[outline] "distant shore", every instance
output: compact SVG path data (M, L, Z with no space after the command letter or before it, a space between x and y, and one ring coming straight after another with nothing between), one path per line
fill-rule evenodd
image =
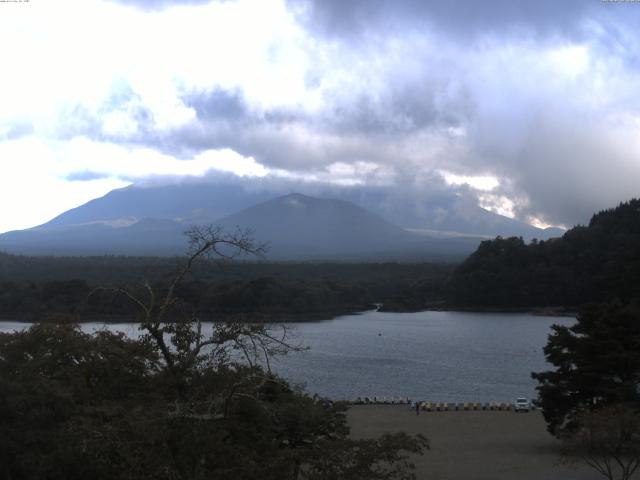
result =
M514 307L492 306L465 306L446 304L429 304L421 306L405 306L390 304L383 304L377 311L388 313L415 313L425 311L447 311L458 312L481 313L521 313L541 316L575 317L579 308L575 307L548 306L538 307Z
M374 304L370 309L358 311L333 311L298 313L259 314L253 313L242 315L247 321L255 322L276 323L309 322L332 320L339 317L349 315L355 315L375 310L384 313L414 313L436 311L480 313L509 313L528 314L544 317L577 317L576 309L567 309L560 307L515 308L493 307L464 307L449 305L432 305L417 309L396 307L387 307L383 304ZM14 313L11 318L0 318L0 322L35 323L40 322L61 323L103 323L107 324L126 323L134 323L138 321L135 316L127 315L104 315L84 317L69 315L55 315L43 318L30 313L28 314ZM204 322L228 320L241 315L210 314L199 318Z
M223 313L203 315L197 317L203 322L231 320L241 318L245 321L258 323L259 322L275 324L281 323L304 322L310 322L332 320L338 317L363 313L375 310L373 304L369 310L345 310L301 313L275 313L261 314L253 312L242 314L227 314ZM15 313L10 317L0 317L0 322L35 323L41 322L46 323L103 323L107 324L128 323L135 323L139 321L136 315L102 315L78 316L61 314L42 317L31 313L24 314Z

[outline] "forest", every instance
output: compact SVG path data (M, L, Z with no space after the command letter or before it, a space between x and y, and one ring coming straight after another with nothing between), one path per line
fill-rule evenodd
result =
M500 238L482 242L476 251L459 265L448 263L296 263L256 261L230 262L202 258L195 264L177 292L183 304L204 319L242 315L246 318L267 321L317 320L374 308L374 303L379 303L385 311L417 311L431 308L517 310L552 307L575 312L581 304L616 299L625 303L640 296L640 200L632 200L612 209L595 214L587 226L576 226L559 238L527 243L520 237ZM64 316L75 321L92 320L116 321L129 318L136 313L130 302L112 291L116 287L138 288L141 278L161 291L184 259L179 257L30 257L0 253L0 318L8 320L58 320Z
M482 242L478 249L456 268L446 285L447 301L452 305L469 308L514 307L523 308L557 306L575 310L581 304L616 299L624 303L640 297L640 199L633 199L614 208L595 213L587 226L576 226L565 233L561 238L525 243L522 238L499 238Z
M443 284L454 268L452 264L424 263L308 263L222 262L203 259L198 262L176 292L185 306L197 312L203 320L242 314L246 318L269 321L314 320L375 308L374 303L383 303L385 309L399 311L424 309L424 302L439 302L444 298ZM113 292L113 288L139 288L142 278L161 291L184 259L155 257L34 257L0 254L0 318L7 320L58 320L63 317L76 321L100 320L115 321L135 316L134 306L122 296Z

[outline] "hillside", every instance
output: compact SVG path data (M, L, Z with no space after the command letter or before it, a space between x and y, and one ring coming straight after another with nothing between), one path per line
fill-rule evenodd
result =
M183 223L207 223L215 221L265 201L294 192L298 192L317 198L330 198L353 203L403 228L455 232L473 236L494 237L498 235L544 239L562 234L557 230L547 231L489 211L478 206L475 199L462 197L449 193L425 192L419 199L409 195L401 195L384 187L340 187L320 184L313 186L283 181L278 183L235 179L208 183L185 182L166 185L134 185L110 192L79 207L67 211L41 226L46 229L97 223L124 226L146 218L171 220Z
M202 223L211 222L255 204L270 199L273 195L264 190L249 190L232 183L185 183L153 186L131 186L114 190L102 197L92 200L81 206L64 212L42 226L48 228L67 226L74 226L91 223L133 222L144 218L167 219L187 223Z
M185 217L155 218L116 217L124 212L124 205L110 217L99 220L85 221L90 218L78 210L70 212L40 227L0 235L0 249L12 253L36 255L180 255L187 250L187 240L183 233L191 224L212 222L228 231L250 229L257 242L269 244L267 258L273 260L339 260L343 261L416 260L460 260L475 249L481 238L468 237L442 238L411 233L369 211L350 202L332 199L321 199L299 194L292 194L262 202L215 221L201 209ZM149 205L132 206L130 213L149 212Z
M449 282L448 289L451 303L458 306L506 307L560 306L573 307L585 303L617 298L623 301L640 298L640 199L633 199L614 208L595 214L587 226L577 226L568 231L560 238L526 244L521 238L499 238L489 241L483 241L475 252L457 268Z
M128 225L112 225L99 222L73 225L38 227L31 229L10 232L0 235L0 250L12 253L35 255L151 255L159 256L183 254L188 246L183 233L187 226L171 220L145 218Z
M256 205L215 222L229 230L244 226L252 230L256 238L269 243L269 259L346 259L357 260L434 258L441 257L462 258L474 249L480 239L462 238L447 240L423 237L409 232L350 202L331 199L321 199L299 194L291 194Z

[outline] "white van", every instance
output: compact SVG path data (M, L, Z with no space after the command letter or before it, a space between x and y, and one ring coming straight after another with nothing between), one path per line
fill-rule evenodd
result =
M530 411L531 406L530 401L525 398L517 398L515 402L514 403L514 411L517 412L521 411L526 412Z

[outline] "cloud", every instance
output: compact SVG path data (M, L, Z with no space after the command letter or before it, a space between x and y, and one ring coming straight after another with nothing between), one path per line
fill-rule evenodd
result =
M196 5L210 3L214 1L221 2L229 0L108 0L110 1L130 7L138 8L144 10L160 10L171 7L180 6Z
M4 55L0 91L0 145L20 138L35 138L68 156L62 176L79 184L95 175L137 181L153 176L202 175L208 168L337 185L359 185L365 189L394 188L421 203L425 189L464 195L522 218L569 225L587 220L588 214L639 193L640 67L639 8L631 2L567 1L512 2L381 0L241 0L234 2L118 2L70 0L75 17L60 15L58 6L37 2L20 18L0 18L0 41L22 46ZM489 192L445 183L440 172L459 179L494 178L499 184Z
M12 140L27 136L33 133L33 125L29 121L25 120L16 120L12 121L5 121L5 123L0 125L0 141L5 140Z
M630 26L640 15L634 2L609 2L574 0L541 0L534 2L516 2L509 0L494 0L482 2L471 0L399 0L392 2L381 0L289 0L289 4L308 29L323 35L343 37L354 39L362 36L364 41L369 41L370 37L379 35L381 31L390 31L395 34L409 30L427 29L447 34L453 41L466 42L476 37L490 35L501 37L528 34L547 36L561 35L579 39L583 34L584 23L593 19L610 24L618 24L622 21Z
M0 142L0 158L10 167L0 178L0 204L4 206L0 222L0 232L15 229L27 228L44 223L63 211L80 205L98 196L102 196L111 190L125 186L128 182L108 176L90 179L83 182L69 182L64 178L65 168L63 164L64 158L56 154L55 149L45 142L31 136L24 136L16 139Z
M65 176L65 179L72 182L83 182L107 178L110 176L103 172L96 172L88 170L84 170L82 171L75 171Z
M603 56L599 35L581 43L565 40L541 44L528 38L504 43L493 37L470 49L460 49L445 36L424 35L416 37L381 39L363 49L348 42L330 48L322 44L314 46L317 55L326 58L317 82L310 84L308 97L322 99L310 109L306 104L258 106L245 96L242 88L202 90L179 98L184 106L193 110L196 117L176 128L158 133L150 126L135 140L144 144L157 145L167 153L187 159L201 150L227 148L255 159L272 170L283 170L295 177L358 184L395 183L400 189L405 178L420 178L441 169L462 177L492 176L503 185L495 211L508 212L521 218L566 225L587 221L589 214L637 194L639 150L633 140L638 131L638 73L628 61L634 54L621 47L618 56ZM353 175L339 176L351 167ZM369 165L365 171L357 165ZM506 209L504 199L512 206Z
M266 169L252 158L243 156L229 149L205 150L186 160L179 160L172 156L163 154L153 149L141 147L125 147L103 142L97 142L84 137L76 137L70 141L53 145L41 145L45 149L51 151L57 161L56 168L60 175L67 179L76 181L103 177L118 178L128 181L139 181L149 177L160 176L201 176L211 170L233 173L238 176L263 176L267 174Z

